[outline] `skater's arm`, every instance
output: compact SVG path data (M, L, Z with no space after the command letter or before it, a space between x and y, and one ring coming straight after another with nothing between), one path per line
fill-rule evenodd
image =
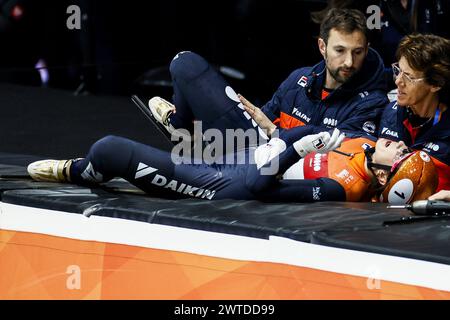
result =
M295 142L290 147L286 148L283 141L279 139L272 139L268 144L258 147L255 153L256 166L249 168L246 179L246 183L250 190L257 193L268 188L278 180L277 176L282 174L294 164L311 152L326 153L339 147L345 136L336 129L331 136L328 132L324 132L313 135L309 135Z

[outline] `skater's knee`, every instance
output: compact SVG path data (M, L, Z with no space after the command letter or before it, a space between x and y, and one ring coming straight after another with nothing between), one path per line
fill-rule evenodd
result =
M192 79L207 70L209 66L208 62L202 57L194 52L188 51L182 51L175 56L172 61L170 65L170 72L173 78L179 79L181 78L188 79Z
M99 140L92 146L91 151L97 157L105 159L106 158L110 158L114 159L119 155L123 156L131 152L131 144L129 140L124 138L112 135L108 135Z

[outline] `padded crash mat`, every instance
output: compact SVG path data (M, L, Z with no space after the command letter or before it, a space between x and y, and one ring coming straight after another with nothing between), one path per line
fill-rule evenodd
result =
M10 161L3 161L0 154L0 162L10 162L0 165L0 185L1 201L12 204L69 212L77 214L105 216L194 229L261 238L267 238L274 235L317 244L412 258L450 264L450 251L447 246L450 235L449 223L446 218L421 218L412 216L405 210L387 210L385 204L373 203L354 203L332 202L310 203L264 203L256 201L219 200L211 201L192 199L167 199L145 194L124 180L116 179L97 188L89 188L68 184L33 182L26 174L25 167L10 164L12 158L19 163L27 162L24 158L2 155Z

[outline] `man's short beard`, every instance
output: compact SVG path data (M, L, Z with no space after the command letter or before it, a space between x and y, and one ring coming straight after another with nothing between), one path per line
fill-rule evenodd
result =
M341 85L347 82L357 73L355 68L350 68L351 73L352 72L350 76L346 78L341 77L339 74L339 73L342 69L342 67L338 67L337 69L333 70L328 66L328 56L326 52L325 55L325 60L326 68L328 72L331 76L336 82L341 84Z
M351 73L349 77L344 78L339 75L339 73L342 69L342 67L338 67L338 68L334 70L330 69L327 65L327 69L329 73L333 78L335 81L341 84L343 84L349 81L355 75L356 71L354 68L352 68L350 69Z

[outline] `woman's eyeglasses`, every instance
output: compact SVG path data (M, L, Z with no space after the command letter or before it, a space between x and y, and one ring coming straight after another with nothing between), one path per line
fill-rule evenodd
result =
M394 81L401 75L403 81L408 83L415 84L421 81L425 80L425 78L413 78L409 76L410 75L404 73L404 71L400 69L398 62L397 63L393 63L392 66Z

